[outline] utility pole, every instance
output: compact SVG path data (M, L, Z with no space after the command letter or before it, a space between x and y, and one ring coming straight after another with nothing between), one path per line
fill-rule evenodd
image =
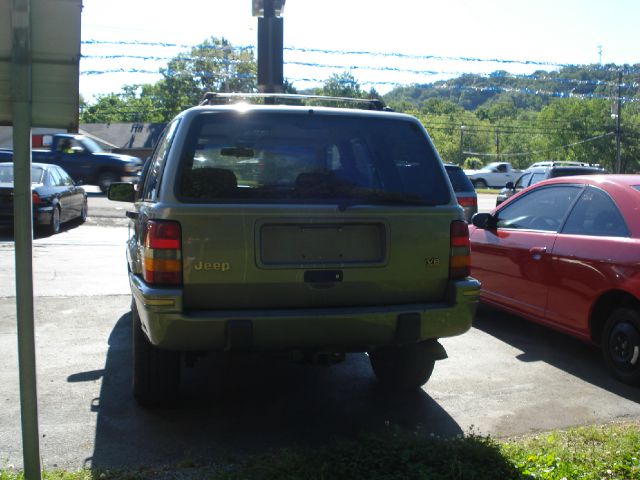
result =
M622 99L621 95L622 81L622 70L619 70L618 75L617 107L616 118L616 155L615 170L617 174L621 173L621 115Z
M230 50L230 45L224 38L222 41L222 47L224 54L225 75L224 84L224 91L229 94L230 91L230 60L229 56Z
M500 130L498 129L496 129L496 145L497 161L500 161L500 136L499 138Z
M258 17L258 86L260 91L264 93L278 93L283 91L283 20L281 15L286 0L253 0L253 14Z

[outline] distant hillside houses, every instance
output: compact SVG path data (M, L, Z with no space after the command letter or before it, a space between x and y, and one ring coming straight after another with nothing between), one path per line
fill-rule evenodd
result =
M90 124L80 124L78 133L86 135L92 138L106 151L131 155L144 159L150 155L165 126L165 123L92 123ZM13 148L13 132L12 127L0 127L0 148ZM60 133L65 133L65 130L48 128L32 128L32 135L42 135Z

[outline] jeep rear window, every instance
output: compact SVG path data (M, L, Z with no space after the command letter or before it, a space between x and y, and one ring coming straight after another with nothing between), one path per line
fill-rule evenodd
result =
M382 204L446 205L450 200L450 193L437 156L420 126L410 120L388 119L376 117L337 115L307 112L300 114L273 112L254 112L241 113L233 111L202 114L193 123L189 132L176 189L177 198L190 203L216 202L297 203Z

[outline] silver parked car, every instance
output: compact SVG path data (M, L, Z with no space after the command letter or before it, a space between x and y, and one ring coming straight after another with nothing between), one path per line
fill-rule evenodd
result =
M567 176L598 174L603 174L608 172L599 166L577 165L556 164L552 163L552 165L532 167L528 168L518 179L515 184L509 181L504 188L499 193L496 199L496 206L499 205L517 192L546 179Z

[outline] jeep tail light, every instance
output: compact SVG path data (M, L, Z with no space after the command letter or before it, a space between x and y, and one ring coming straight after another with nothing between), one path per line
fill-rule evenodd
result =
M39 206L41 202L41 199L38 193L36 192L32 192L32 202L33 206Z
M449 278L452 279L464 278L470 275L470 246L468 226L466 222L459 220L451 222L450 229L450 255Z
M477 206L477 198L473 196L469 196L471 197L458 197L458 203L463 207L472 207Z
M149 220L146 225L146 231L144 240L143 271L144 280L148 283L154 285L182 285L182 277L181 228L179 223L171 221Z

